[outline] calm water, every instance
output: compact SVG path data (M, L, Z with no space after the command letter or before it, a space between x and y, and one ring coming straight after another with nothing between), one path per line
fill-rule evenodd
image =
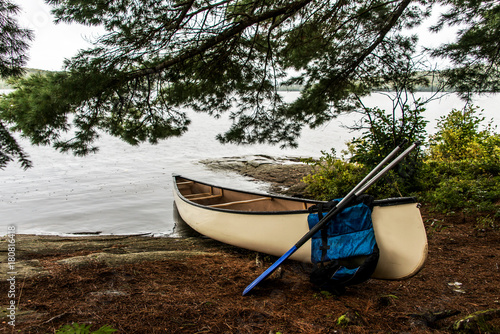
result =
M355 115L342 116L319 129L304 131L297 149L281 150L277 147L264 145L246 146L226 145L222 146L213 138L228 127L229 121L215 120L203 114L191 114L192 125L188 133L181 137L168 140L154 146L145 144L137 147L130 146L112 137L104 135L99 143L100 150L97 154L82 158L59 153L48 147L31 147L25 141L21 141L34 163L34 168L24 172L17 164L12 164L5 170L0 172L0 235L6 233L8 225L15 224L19 233L28 234L61 234L102 232L102 234L127 234L150 233L156 235L172 235L175 225L171 178L172 172L195 178L241 189L265 191L266 185L229 172L212 172L197 162L201 159L260 154L276 156L320 156L322 150L328 150L333 147L339 152L345 148L345 142L356 135L341 126L351 124L357 119ZM432 134L437 118L453 108L461 108L463 104L456 96L447 96L441 100L432 102L428 107L426 116L431 122L428 129ZM495 119L495 124L500 124L500 95L477 98L476 104L485 109L484 116ZM367 105L389 108L392 102L378 93L364 100ZM293 99L298 93L286 93L286 98ZM429 94L422 93L423 98Z

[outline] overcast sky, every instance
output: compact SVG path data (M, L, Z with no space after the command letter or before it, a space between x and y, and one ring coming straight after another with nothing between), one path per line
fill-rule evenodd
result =
M31 45L27 67L32 68L57 71L63 69L63 62L65 58L70 58L75 55L78 50L87 48L92 45L87 41L94 39L103 31L99 28L73 24L68 25L63 23L55 24L48 5L42 0L14 0L13 2L18 4L22 10L18 19L21 26L33 30L35 38ZM427 31L426 28L419 28L418 33L420 37L420 41L424 43L428 46L436 46L445 41L448 41L451 35L450 30L445 30L439 34L434 34ZM430 20L435 21L437 16Z
M63 70L63 62L65 58L70 58L76 54L77 50L86 48L90 46L87 39L97 35L99 28L93 27L88 27L81 25L60 23L56 25L53 21L53 17L50 12L50 6L46 5L43 0L14 0L13 2L17 4L21 7L21 12L18 18L21 26L33 30L35 38L31 45L29 52L29 59L27 67L32 68L48 70Z

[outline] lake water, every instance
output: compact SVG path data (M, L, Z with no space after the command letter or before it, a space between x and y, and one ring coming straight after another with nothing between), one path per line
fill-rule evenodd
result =
M274 156L320 156L323 149L328 151L333 147L339 152L345 148L345 142L357 135L340 126L353 124L358 115L345 115L316 130L305 129L300 139L298 148L282 150L275 146L263 145L246 146L220 145L215 139L215 135L228 128L229 120L215 120L206 115L191 113L192 124L188 133L179 138L169 139L157 145L144 144L134 147L104 134L99 142L100 152L86 157L78 157L59 153L48 147L32 147L24 140L20 141L32 159L34 167L24 172L15 162L0 172L0 235L7 233L7 226L14 224L20 234L52 234L63 235L76 233L129 234L149 233L156 236L173 235L175 222L171 175L177 173L190 177L236 188L266 192L266 185L229 172L216 172L208 170L198 161L209 158L213 159L235 156L263 154ZM439 100L431 102L427 107L426 116L429 120L428 131L433 133L437 118L455 108L461 108L463 104L455 95L449 95ZM475 104L484 109L483 115L488 119L494 118L495 124L500 125L500 94L479 97ZM374 94L363 101L369 106L391 107L391 101L380 94ZM285 94L288 99L294 99L299 93L291 92ZM428 97L429 93L421 93L422 98Z

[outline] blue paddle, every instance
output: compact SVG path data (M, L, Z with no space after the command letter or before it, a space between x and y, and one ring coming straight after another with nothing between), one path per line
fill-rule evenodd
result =
M322 228L322 226L351 203L355 198L361 194L403 159L421 143L417 142L413 144L397 157L392 162L379 172L383 165L393 158L401 148L407 141L406 140L398 146L385 158L347 195L334 207L306 234L288 251L283 255L257 278L251 284L247 286L243 293L243 296L250 292L253 288L270 275L287 259L306 242L318 231Z

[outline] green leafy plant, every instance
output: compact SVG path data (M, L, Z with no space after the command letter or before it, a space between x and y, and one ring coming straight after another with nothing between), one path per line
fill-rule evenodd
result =
M428 122L422 115L425 110L423 101L415 100L413 108L405 104L400 109L400 113L398 116L395 109L390 113L379 108L363 108L365 129L360 138L356 138L351 141L349 145L349 150L352 155L350 160L354 162L362 163L368 166L374 166L378 164L382 158L389 154L393 149L405 139L411 142L420 141L424 142L426 133L425 128Z
M500 218L500 138L491 122L484 125L485 119L479 115L478 109L473 106L463 110L453 110L446 116L439 118L436 135L430 136L429 147L427 151L406 159L405 164L399 166L370 188L369 193L379 198L397 196L417 195L420 199L430 204L433 209L445 213L460 211L467 215L473 215L477 213L488 213L490 218L488 222L488 226L498 226L493 223ZM308 196L323 200L338 198L348 193L377 162L394 147L394 143L405 138L412 140L423 140L425 123L419 114L425 110L418 103L414 111L404 107L404 113L411 112L403 117L414 126L408 126L394 132L395 124L402 124L402 120L395 122L394 115L387 114L378 108L366 109L370 120L370 125L360 138L352 140L348 148L351 158L337 158L335 150L325 153L317 160L310 159L305 161L314 167L314 172L303 180L308 186L306 190ZM431 230L441 230L440 225L431 226ZM477 221L481 227L484 222Z
M437 219L433 218L435 219L430 219L426 220L426 224L427 228L426 228L428 236L432 236L434 233L438 233L448 228L448 226L446 226L443 224L443 220Z
M351 163L336 157L336 151L332 148L330 153L322 150L322 155L318 160L308 159L303 161L314 167L315 172L305 177L303 181L308 185L306 191L309 196L322 200L330 200L344 195L350 191L354 185L362 179L365 169L363 165L355 163Z
M317 160L305 160L315 168L315 172L302 180L308 185L306 192L315 198L325 200L341 197L348 193L358 182L398 145L405 139L412 141L423 141L425 137L425 127L427 123L421 114L425 111L423 104L420 100L416 100L412 108L405 104L400 110L401 116L397 117L396 111L389 113L378 108L363 108L365 126L360 126L359 129L365 129L360 138L355 138L349 143L344 157L337 159L335 149L329 153L322 150L322 156ZM422 156L418 152L408 157L392 171L386 174L381 180L371 187L369 193L376 197L390 197L407 195L420 189L421 185L419 177L422 161ZM350 155L350 159L345 157Z
M495 127L493 125L493 121L491 121L482 129L480 129L481 124L485 122L485 118L478 115L478 107L470 106L464 110L453 109L448 115L440 117L437 127L438 130L436 134L430 137L430 143L429 158L433 160L444 161L460 161L467 160L471 161L485 158L488 160L500 158L500 137L494 134Z
M426 137L425 128L428 122L422 115L425 111L424 102L417 98L411 106L405 103L400 96L395 102L401 107L394 107L392 111L388 112L379 108L363 108L365 129L360 138L353 139L348 145L351 156L350 161L363 164L370 170L374 167L398 145L405 139L411 142L424 142ZM375 188L375 194L383 196L400 196L404 193L407 194L420 190L419 173L422 163L421 151L417 150L397 165L393 172L387 174L381 182L389 186L384 189Z
M465 110L453 110L446 116L440 118L437 133L430 138L430 146L422 175L427 189L421 195L438 210L444 212L462 209L464 213L487 212L498 212L498 202L500 198L500 135L495 133L491 122L481 129L484 118L477 115L478 111L476 107L470 107Z
M481 217L477 218L476 223L475 229L480 231L489 229L498 230L500 229L500 225L496 223L494 218L488 215Z

